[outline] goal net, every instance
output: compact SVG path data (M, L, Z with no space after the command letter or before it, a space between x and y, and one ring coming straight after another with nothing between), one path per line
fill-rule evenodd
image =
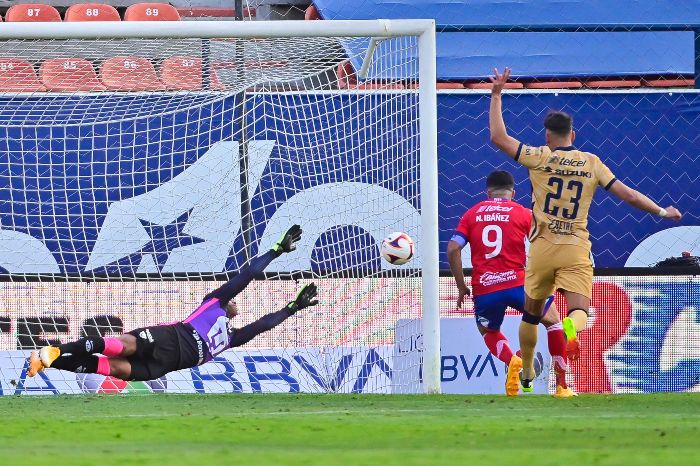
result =
M325 22L133 24L45 24L39 32L15 23L1 33L0 57L0 273L0 394L115 392L419 392L424 371L434 380L435 367L420 368L420 357L396 363L400 351L421 345L421 325L397 338L397 321L418 322L429 305L437 313L437 219L435 186L435 138L422 136L425 128L435 129L434 55L424 58L421 51L434 49L432 26L428 21ZM232 323L238 328L286 305L307 282L318 284L320 305L301 311L276 328L202 366L171 373L158 380L142 383L48 369L28 379L26 358L33 349L86 336L113 336L142 327L183 320L202 302L203 297L267 249L293 224L300 224L305 232L297 250L276 259L236 300L241 313ZM416 241L416 255L408 264L394 267L380 257L379 242L394 230L407 233ZM422 280L435 284L426 292ZM429 346L438 339L432 329Z

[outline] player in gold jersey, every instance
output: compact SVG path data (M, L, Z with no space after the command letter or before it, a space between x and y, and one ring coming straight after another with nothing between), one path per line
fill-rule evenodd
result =
M539 147L528 146L508 135L502 115L501 92L512 71L506 67L502 75L495 69L490 105L489 124L492 143L519 163L528 168L532 187L532 205L533 219L529 239L531 243L526 270L525 282L526 302L519 333L522 356L521 384L523 391L531 391L535 374L533 365L535 345L537 341L537 325L542 317L546 299L556 290L561 291L567 299L568 315L563 321L569 359L578 359L579 346L576 334L586 327L592 289L593 267L591 256L591 244L587 227L589 209L596 189L601 187L632 206L649 213L671 220L680 220L682 215L674 206L662 208L647 197L618 180L607 166L594 154L578 150L573 145L576 135L572 128L573 118L564 112L550 112L544 120L546 145Z

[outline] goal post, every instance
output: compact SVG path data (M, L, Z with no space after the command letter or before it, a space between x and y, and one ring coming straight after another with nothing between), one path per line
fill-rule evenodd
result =
M439 276L436 65L434 20L365 20L359 21L152 22L10 23L0 28L0 135L6 159L0 169L0 274L3 278L0 313L0 394L110 391L102 380L95 384L52 370L35 381L27 380L25 359L30 349L91 335L113 335L143 326L184 319L206 293L245 266L250 256L265 251L288 225L301 223L305 236L296 252L278 258L266 271L268 280L254 282L238 299L243 312L234 323L237 327L283 306L305 282L319 282L321 305L291 319L228 357L147 385L151 391L320 391L402 393L440 393ZM379 258L379 241L393 231L404 231L416 239L416 259L403 266L390 265ZM402 346L395 327L402 318L422 325ZM395 365L405 346L422 355ZM112 380L116 392L125 388Z

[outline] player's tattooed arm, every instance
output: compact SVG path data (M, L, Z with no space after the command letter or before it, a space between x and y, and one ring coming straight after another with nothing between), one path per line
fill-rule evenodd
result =
M258 335L271 329L282 323L289 317L299 311L308 307L318 305L317 297L317 286L312 282L301 289L296 298L279 311L267 314L258 320L239 329L231 329L231 347L238 347L250 341Z
M511 69L506 67L501 75L496 68L494 71L495 75L489 78L493 84L492 89L489 116L490 139L493 144L502 151L511 157L515 158L521 143L516 139L508 135L502 113L502 91L509 78L511 73Z

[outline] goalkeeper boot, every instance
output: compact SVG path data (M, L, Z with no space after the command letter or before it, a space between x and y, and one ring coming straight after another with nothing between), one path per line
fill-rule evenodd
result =
M34 377L40 372L44 370L44 367L39 356L36 351L32 351L28 360L27 377Z
M577 335L574 322L571 318L567 317L562 320L563 330L565 334L567 342L566 345L566 350L567 356L569 360L574 361L578 359L580 355L580 343L577 337Z
M296 250L296 244L301 238L302 230L299 225L294 225L289 228L276 244L271 248L279 254Z
M518 377L520 372L522 368L522 360L519 356L515 355L511 359L508 366L506 382L505 387L507 396L517 396L519 392L520 387Z
M574 390L569 387L566 387L566 388L561 385L557 385L556 390L553 396L556 398L569 398L574 397L579 395L574 391Z
M39 351L39 357L44 368L49 368L54 361L61 355L61 351L58 347L50 346L44 346Z

